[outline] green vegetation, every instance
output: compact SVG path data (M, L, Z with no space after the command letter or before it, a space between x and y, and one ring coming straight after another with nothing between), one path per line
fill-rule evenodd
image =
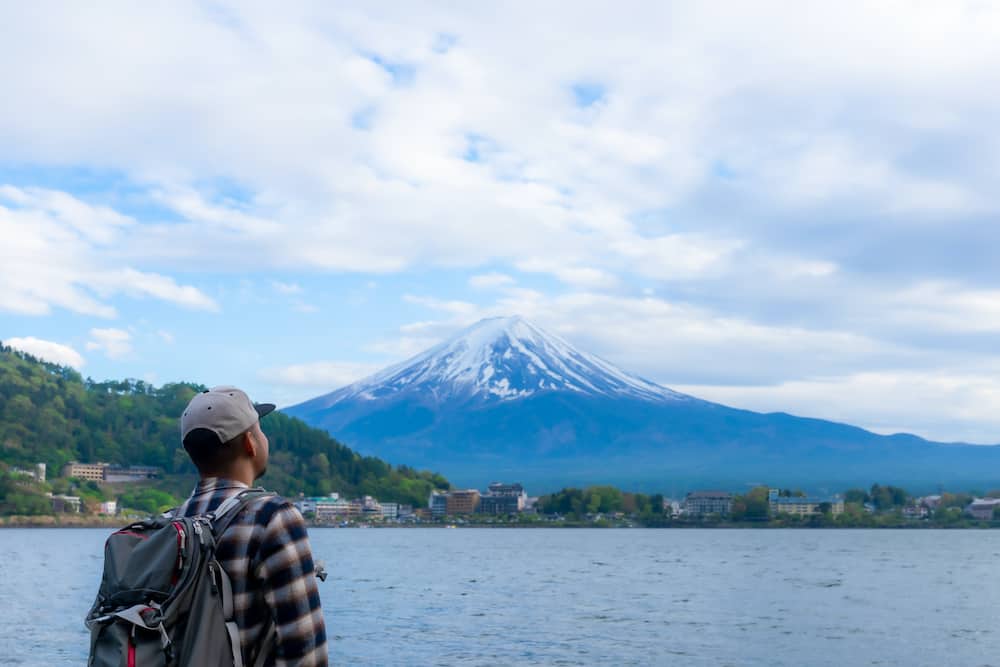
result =
M124 507L153 512L185 496L196 480L196 472L179 442L178 417L192 396L205 387L186 383L172 383L157 387L138 380L95 382L72 369L39 360L0 344L0 514L42 514L52 511L45 492L80 496L84 506L117 497ZM448 481L438 474L389 464L377 458L361 456L322 431L278 412L261 421L270 442L271 459L264 485L287 496L327 494L335 490L348 497L371 495L385 501L423 506L432 489L449 489ZM73 461L155 466L163 469L166 477L151 484L108 485L55 478L64 464ZM32 469L37 462L46 463L50 482L38 483L13 473L10 468Z
M959 493L942 492L937 506L927 509L927 515L922 518L904 515L904 508L916 509L918 500L901 487L875 484L869 489L850 489L840 495L844 501L844 511L835 515L832 502L820 502L816 513L808 516L772 512L768 503L768 487L755 487L745 494L732 496L732 510L726 515L673 515L670 510L663 511L663 496L626 493L614 487L598 486L583 489L567 488L539 499L539 511L548 523L555 521L560 525L616 526L635 525L650 527L697 527L720 526L883 528L935 527L940 528L989 527L1000 528L1000 507L995 508L989 520L973 518L963 511L977 497L984 497L981 492ZM805 497L804 491L781 489L778 495L782 497ZM985 497L1000 498L1000 491L990 491Z
M632 515L651 521L663 516L663 496L659 494L649 495L638 493L628 493L611 486L592 486L584 489L570 488L539 498L539 511L544 514L556 514L579 520L588 515Z

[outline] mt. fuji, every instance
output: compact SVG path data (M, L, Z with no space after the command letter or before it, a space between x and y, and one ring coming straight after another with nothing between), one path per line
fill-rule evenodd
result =
M357 450L397 463L440 471L456 485L482 487L495 480L519 481L540 492L571 485L610 483L636 490L678 491L700 485L743 489L754 483L839 490L851 486L868 486L874 482L907 484L928 488L961 484L1000 485L1000 447L932 443L911 435L880 436L857 427L777 413L763 414L729 408L680 393L621 370L516 316L483 320L413 358L333 392L285 409L286 413L324 429Z
M543 392L566 391L593 397L630 398L646 401L692 400L686 396L622 371L605 361L574 349L569 343L515 316L484 319L449 340L422 353L411 359L302 406L322 405L325 409L351 399L377 400L405 394L416 394L423 398L432 397L441 402L478 400L484 402L524 399Z

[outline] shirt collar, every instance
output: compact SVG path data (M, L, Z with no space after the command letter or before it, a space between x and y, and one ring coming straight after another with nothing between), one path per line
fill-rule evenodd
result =
M194 490L193 495L198 495L213 492L220 489L231 488L245 489L249 488L246 484L239 481L225 478L215 477L206 477L200 479Z

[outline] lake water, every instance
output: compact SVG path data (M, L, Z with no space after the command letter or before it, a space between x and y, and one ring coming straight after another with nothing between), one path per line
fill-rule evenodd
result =
M314 529L311 533L316 556L325 560L331 575L320 587L330 640L331 665L811 665L1000 666L1000 531L856 530ZM81 622L98 585L105 529L3 529L0 538L0 665L84 665L88 636Z

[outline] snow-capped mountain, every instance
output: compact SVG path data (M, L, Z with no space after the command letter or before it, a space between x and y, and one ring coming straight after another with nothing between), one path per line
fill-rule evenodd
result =
M518 316L485 319L458 333L448 340L410 359L314 401L327 407L352 399L382 400L403 392L418 392L441 401L477 398L485 400L509 400L522 399L545 391L568 391L591 396L624 397L650 401L685 400L689 397L623 371L598 357L580 351L561 338L546 332Z
M932 443L911 435L882 436L852 426L780 413L764 414L730 408L676 392L626 372L517 317L485 319L411 359L335 391L283 411L327 431L356 450L395 463L442 472L453 484L481 487L495 480L520 481L536 492L553 491L567 485L614 484L628 489L676 492L701 486L744 490L749 483L832 490L891 483L917 490L939 487L996 488L1000 483L1000 447Z

